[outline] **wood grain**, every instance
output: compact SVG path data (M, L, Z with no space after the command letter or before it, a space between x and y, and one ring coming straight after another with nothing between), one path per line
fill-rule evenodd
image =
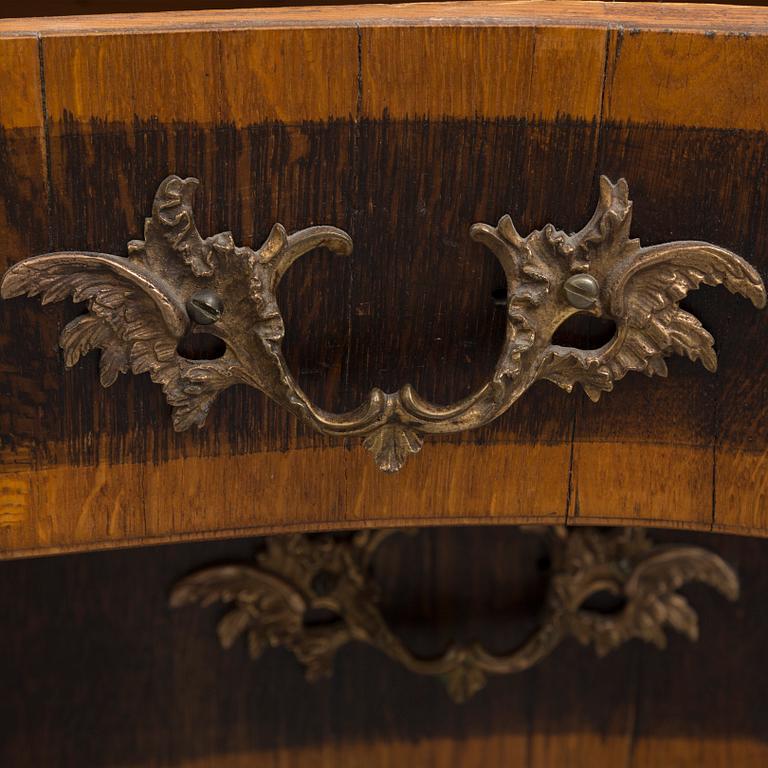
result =
M761 97L768 25L763 9L610 3L523 3L305 9L0 21L0 154L4 192L0 210L0 268L45 250L76 248L124 253L127 241L140 235L156 184L170 172L201 178L197 222L204 235L230 229L238 243L258 246L276 220L293 229L326 222L348 230L356 243L349 261L319 252L292 269L281 287L288 362L306 391L322 406L336 410L358 406L373 385L393 390L410 380L426 398L446 403L467 395L486 381L500 348L505 318L491 298L504 282L496 260L467 237L470 224L510 214L522 233L551 222L571 232L585 224L596 202L598 174L628 178L635 205L634 232L645 244L698 237L733 249L767 272L764 174L768 152ZM80 310L64 303L41 308L30 300L0 305L0 497L4 506L0 551L4 557L286 529L436 521L516 521L623 522L751 532L768 532L763 476L768 444L764 387L755 372L767 366L764 316L721 290L705 289L685 300L717 338L721 364L716 377L683 360L672 361L668 380L629 376L597 405L539 383L501 419L476 433L430 442L400 477L380 477L359 445L336 444L309 432L251 390L233 389L219 399L204 431L175 435L162 394L144 377L124 377L108 391L98 385L93 357L64 373L56 345L58 330Z
M36 38L28 36L0 39L0 269L26 254L47 250L49 243L47 194L46 149L40 81L39 44ZM27 495L28 481L4 476L31 464L34 446L31 434L38 422L42 403L39 385L30 383L40 379L43 367L30 355L21 366L14 358L16 346L25 329L35 324L39 316L34 307L12 307L0 301L0 436L0 527L25 525L29 499ZM56 330L40 328L37 333L38 340L44 343Z
M28 0L23 7L9 7L3 9L3 17L35 17L94 14L106 14L169 11L209 10L214 9L242 9L248 6L259 8L292 5L305 5L301 0L85 0ZM334 5L330 0L313 0L313 5Z
M232 456L174 459L158 464L101 464L83 467L65 466L1 475L0 490L9 510L5 526L0 528L0 549L4 557L19 557L65 550L97 549L111 546L183 539L218 538L290 530L311 530L399 524L434 524L446 519L460 522L561 522L567 481L562 471L560 446L458 446L434 444L395 478L378 471L365 452L341 447ZM482 464L490 464L499 482L490 485L476 469ZM534 481L524 470L531 460L543 467ZM296 478L314 476L320 466L319 480L299 483Z
M554 120L559 114L590 121L599 117L606 42L606 31L526 26L514 27L376 27L362 31L362 96L363 114L372 118L473 117L480 114L488 119L518 117L533 120Z
M764 130L768 123L768 39L724 33L694 36L679 36L656 31L612 32L613 52L607 73L605 96L605 117L609 120L734 129Z
M389 5L382 4L264 8L246 8L203 11L175 11L163 13L130 13L78 16L0 19L0 34L14 35L29 32L58 35L79 35L96 32L123 34L136 31L167 31L169 27L195 29L223 29L292 26L452 26L471 25L549 26L640 29L680 32L724 32L764 34L768 26L768 10L764 8L703 3L587 2L580 0L524 0L481 2L418 3Z
M0 48L0 72L3 84L3 99L0 105L0 115L4 129L41 128L42 106L42 97L40 87L38 41L34 36L30 35L2 41Z
M357 103L357 36L352 29L324 30L305 29L275 30L265 29L219 34L212 32L172 32L172 38L159 34L46 37L43 44L47 102L54 135L65 114L71 120L87 122L93 120L132 122L135 118L171 122L188 122L202 125L221 124L249 125L277 119L285 123L352 117Z

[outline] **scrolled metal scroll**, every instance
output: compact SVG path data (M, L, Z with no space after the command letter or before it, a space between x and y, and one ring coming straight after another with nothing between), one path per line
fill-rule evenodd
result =
M470 236L492 250L502 264L508 282L506 339L491 379L474 394L448 407L428 403L407 384L394 394L373 389L367 401L354 411L338 414L321 410L309 400L289 371L280 347L285 329L276 298L277 285L291 264L304 253L321 246L348 256L353 244L346 232L324 225L289 234L277 223L259 250L236 246L229 231L203 239L194 225L191 203L197 180L170 176L160 184L142 241L128 243L128 257L82 252L58 252L26 259L7 270L0 291L3 298L41 295L43 303L67 298L86 303L88 312L66 325L59 340L69 367L92 349L101 349L100 379L108 387L121 372L148 373L172 405L175 430L202 425L215 398L222 390L240 382L254 387L325 435L361 437L382 470L396 471L422 447L424 434L450 433L477 428L502 415L535 381L546 378L570 392L577 382L594 401L630 371L666 376L665 357L678 353L715 370L714 340L694 316L680 308L679 301L702 283L723 286L762 307L767 303L764 285L757 271L738 255L710 243L686 241L643 247L629 235L632 206L624 179L615 184L602 176L598 206L587 226L571 235L549 225L522 238L506 215L496 225L474 224ZM615 321L616 334L600 349L584 350L552 344L553 334L566 319L580 312ZM190 331L214 334L226 344L226 352L216 360L190 360L178 353L179 341Z
M454 701L464 701L482 689L489 676L518 673L539 663L569 636L593 648L599 657L635 638L664 649L669 626L694 641L698 636L697 614L678 590L688 582L698 581L713 587L729 599L736 600L740 588L735 572L717 555L701 547L678 545L656 546L642 529L598 529L532 528L528 530L547 537L552 565L547 595L542 608L538 629L514 651L497 656L480 645L452 646L435 658L416 657L390 628L376 605L378 590L371 566L372 557L383 541L397 531L360 532L345 540L331 536L290 535L270 538L255 561L206 567L181 579L171 591L170 605L177 608L197 603L206 606L220 601L230 607L218 621L218 638L225 650L244 636L251 658L258 659L267 647L285 646L305 668L308 681L314 681L330 675L335 654L349 642L361 642L373 646L414 673L441 678ZM608 593L615 598L613 610L603 612L589 606L597 593ZM314 625L305 620L310 611L329 611L335 620Z

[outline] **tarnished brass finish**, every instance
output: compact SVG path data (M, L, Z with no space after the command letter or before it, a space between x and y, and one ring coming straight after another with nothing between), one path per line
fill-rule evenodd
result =
M344 645L353 641L370 644L415 673L440 677L454 701L464 701L484 687L488 676L516 673L532 667L546 657L568 636L593 647L599 657L634 638L665 648L667 624L694 641L698 638L697 613L677 590L691 580L706 583L734 601L740 590L736 573L716 554L695 546L656 546L642 529L550 528L536 527L527 530L548 537L552 569L539 627L518 649L498 657L479 645L453 646L437 658L423 659L414 655L390 629L376 605L377 586L371 572L371 559L380 543L397 531L362 531L345 540L326 536L289 535L267 539L266 548L253 563L219 565L202 569L180 580L172 590L169 603L174 608L196 603L206 606L218 601L233 606L217 623L220 645L229 649L241 635L246 637L251 658L258 658L268 646L285 646L306 668L307 680L314 681L331 674L334 655ZM616 609L606 613L590 609L588 599L606 591L616 598ZM308 611L322 608L338 617L333 622L314 625L304 622Z
M44 303L66 298L86 302L89 311L64 327L60 340L68 367L93 348L101 349L101 383L108 387L121 372L149 373L171 404L176 430L202 425L217 393L239 382L253 386L325 435L362 437L381 470L396 471L422 446L423 434L450 433L481 427L504 413L537 379L548 379L570 392L578 382L593 401L631 370L666 376L665 356L681 353L715 371L714 340L694 316L680 308L678 302L701 284L722 285L763 308L766 301L765 287L757 271L735 253L704 242L685 241L647 247L628 237L632 206L624 179L614 184L602 176L598 206L589 224L573 235L548 225L522 238L507 215L495 227L475 223L469 234L494 252L504 268L508 285L506 338L492 378L472 396L446 407L423 401L408 384L393 394L374 388L365 403L352 412L337 414L318 409L306 396L288 369L281 350L284 327L275 295L278 283L292 263L305 253L320 246L348 255L353 246L348 234L332 227L313 227L290 235L277 223L259 250L236 246L229 232L202 239L194 224L191 203L197 180L171 176L160 184L143 240L129 242L127 258L97 253L63 252L28 258L9 269L2 281L1 296L41 295ZM616 335L598 350L582 350L552 344L553 334L566 319L580 312L615 321ZM189 360L178 353L179 342L188 331L211 333L226 342L226 352L216 360Z

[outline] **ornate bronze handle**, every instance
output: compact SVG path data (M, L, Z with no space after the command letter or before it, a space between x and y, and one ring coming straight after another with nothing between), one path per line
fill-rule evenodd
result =
M716 554L696 546L657 546L642 529L602 529L528 528L547 537L552 565L549 584L538 629L517 649L499 657L480 645L452 646L437 658L417 658L388 627L376 604L377 586L371 572L371 558L382 541L397 531L360 532L348 539L295 535L270 538L255 562L210 566L181 579L171 592L170 603L173 608L200 602L203 606L219 601L232 606L217 623L220 645L229 649L241 635L246 637L251 658L257 658L268 646L285 646L305 667L310 682L331 674L334 656L341 647L353 641L368 643L415 673L440 677L454 700L463 702L483 687L488 676L518 673L539 663L570 635L602 656L634 638L665 648L667 624L693 640L698 639L697 613L677 590L690 581L704 582L734 601L740 589L736 573ZM613 610L599 612L588 602L600 592L614 596ZM308 611L319 609L330 612L336 619L315 625L305 622Z
M755 268L731 251L704 242L686 241L643 247L629 235L632 206L624 179L614 184L602 176L598 206L587 226L571 235L549 225L521 238L507 215L496 226L473 224L469 234L492 250L504 268L508 286L506 340L490 381L474 394L450 406L438 406L421 399L409 384L392 394L374 388L366 402L352 412L335 414L314 406L290 373L281 350L283 324L276 298L277 284L298 257L319 246L347 255L353 246L348 234L329 226L313 227L290 235L277 223L259 250L236 246L229 231L203 239L194 225L191 203L197 180L170 176L160 184L142 241L129 242L127 258L101 253L59 252L28 258L10 268L2 280L2 298L41 295L43 304L68 297L87 304L88 311L65 326L60 339L68 367L93 348L101 349L101 383L108 387L121 372L148 373L172 405L175 430L202 425L217 393L238 382L253 386L325 435L360 436L382 470L399 471L410 454L420 451L423 434L456 432L481 427L504 413L537 379L548 379L570 392L578 382L593 401L630 371L666 375L665 357L680 353L714 371L717 365L713 339L694 316L680 308L679 301L701 284L722 285L763 308L767 299L763 283ZM580 312L615 321L615 336L598 350L583 350L552 344L553 334L566 319ZM227 351L216 360L189 360L178 352L179 341L190 331L211 333L225 342Z

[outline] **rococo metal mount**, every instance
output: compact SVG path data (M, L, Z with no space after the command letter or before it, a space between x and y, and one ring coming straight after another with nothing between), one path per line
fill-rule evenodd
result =
M481 645L453 645L435 658L417 657L390 628L376 603L378 589L370 564L381 543L396 531L362 531L346 539L325 535L311 537L300 534L270 538L254 562L225 564L204 568L181 579L170 592L171 607L222 602L230 607L217 624L220 645L228 649L243 635L254 660L269 646L285 646L305 667L310 682L330 675L336 652L351 641L370 644L414 673L439 677L455 701L466 701L484 686L488 676L518 673L540 663L568 636L593 647L599 657L635 638L665 648L667 625L695 641L698 637L697 613L678 590L690 581L703 582L733 601L740 593L737 575L717 554L700 547L684 545L655 545L642 529L561 528L529 527L527 531L547 537L551 564L549 585L537 628L519 647L503 655L495 655ZM600 609L589 602L601 594L611 596L614 604ZM324 611L332 618L317 624L307 620L312 611Z
M128 243L128 257L86 252L58 252L28 258L8 269L0 290L3 298L41 295L43 303L66 299L87 303L87 312L66 325L59 339L68 368L93 349L101 349L100 378L106 388L123 372L148 373L172 405L175 430L202 425L217 394L238 382L253 386L323 434L361 437L382 470L397 471L422 446L423 435L476 429L501 415L538 379L548 379L568 391L578 382L593 401L630 371L666 375L665 356L683 354L714 372L717 363L713 338L694 316L680 308L679 301L702 284L723 286L750 299L756 307L766 306L766 291L757 270L733 252L705 242L683 241L644 247L629 237L632 205L625 179L615 184L601 176L599 201L593 217L581 231L570 235L549 225L522 238L507 215L495 226L474 224L470 236L494 251L508 279L506 340L490 381L472 395L450 406L437 406L420 398L409 384L392 394L373 389L366 403L350 413L329 413L313 405L290 373L280 347L285 330L276 298L277 284L293 262L308 251L323 246L345 256L352 252L352 241L344 231L326 225L289 234L277 223L259 250L236 246L229 231L203 239L193 221L192 198L199 181L170 175L159 186L143 240ZM617 333L600 349L584 350L552 344L553 333L566 319L580 312L615 321ZM214 360L188 360L177 351L187 333L205 331L226 343L225 354Z

